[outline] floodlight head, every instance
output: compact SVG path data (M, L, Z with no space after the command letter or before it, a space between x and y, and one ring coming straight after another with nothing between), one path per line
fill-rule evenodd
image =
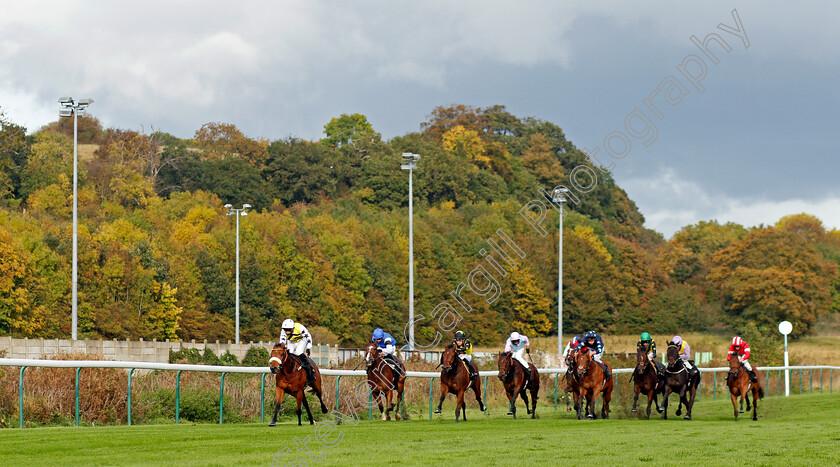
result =
M556 202L561 203L566 201L565 196L571 191L567 188L563 187L556 187L553 192L553 201Z
M58 101L60 104L65 105L73 105L73 98L71 97L61 97Z
M784 335L789 335L792 330L793 326L791 325L793 324L788 321L782 321L779 325L778 327L780 332Z
M93 99L89 98L85 99L83 99L78 102L79 105L87 106L93 103L94 101Z
M63 108L59 110L59 117L72 117L73 115L73 110L70 108Z
M241 216L246 216L249 214L245 211L241 211Z
M251 205L246 203L247 204L243 204L243 209L248 209L252 207Z
M409 161L415 161L419 160L421 156L417 154L405 152L401 154L403 158L408 160Z
M232 204L225 204L224 207L230 209L233 207Z

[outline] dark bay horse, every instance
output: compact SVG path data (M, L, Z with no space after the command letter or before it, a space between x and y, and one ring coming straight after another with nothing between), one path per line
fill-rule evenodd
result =
M396 420L400 420L399 410L402 403L405 383L405 367L401 363L399 369L393 369L385 360L376 343L371 342L367 345L365 356L368 383L371 387L373 398L377 400L383 421L391 420L390 413L394 412ZM397 394L397 402L396 406L392 403L394 390ZM385 396L385 407L383 412L383 405L380 394Z
M269 426L275 426L278 414L284 394L289 394L296 398L297 406L296 411L299 427L301 423L301 404L305 407L311 425L315 425L304 391L306 384L307 376L306 371L302 369L299 357L290 353L284 344L274 344L269 362L270 369L276 380L276 403L273 418ZM328 409L323 402L322 397L320 372L316 364L312 362L313 371L315 378L315 382L311 384L312 390L320 401L322 413L327 413Z
M577 407L577 413L578 419L582 419L584 415L582 411L583 402L582 398L586 400L586 417L594 419L595 415L597 399L600 394L603 394L603 402L601 416L603 418L608 418L610 410L609 405L614 385L614 378L606 379L605 374L600 364L593 359L588 350L584 348L578 352L576 359L576 369L575 374L578 381L578 389L579 397ZM608 363L607 368L611 369Z
M752 394L752 402L753 420L757 420L757 403L758 399L763 399L764 392L759 381L755 383L751 383L747 372L739 360L733 356L730 360L730 370L727 377L727 384L729 388L731 400L734 408L734 415L737 422L739 412L737 404L737 397L746 398L747 402L747 411L750 411L750 391Z
M651 362L648 358L647 351L642 349L637 349L637 362L632 377L634 384L634 397L631 412L637 412L637 403L640 393L644 393L648 398L646 414L648 419L650 418L652 402L656 404L656 409L660 414L663 410L656 399L658 394L664 395L665 390L664 381L660 381L658 377L656 366L658 362Z
M476 399L482 412L486 410L481 399L480 382L480 376L470 383L469 372L460 358L458 357L459 353L452 344L448 345L441 358L442 369L440 378L441 384L440 388L441 394L439 404L433 413L440 413L442 404L447 394L451 392L457 396L456 410L455 413L457 423L462 412L466 422L466 416L464 396L465 391L471 387L475 394Z
M510 352L501 352L498 358L499 378L503 384L510 403L508 415L513 415L514 419L516 418L516 411L515 402L518 394L522 398L525 403L527 413L532 415L532 418L536 418L536 408L540 383L539 375L537 369L533 364L529 364L530 380L528 387L525 387L526 377L525 371L519 363L514 361ZM530 408L527 393L529 390L531 394Z
M685 419L690 420L694 401L700 380L700 375L699 371L693 374L688 371L679 355L679 347L669 341L666 356L668 364L666 368L666 380L663 407L664 405L664 414L663 418L667 420L667 412L669 397L672 392L678 393L680 400L676 413L677 417L681 415L682 406L685 405L686 409Z

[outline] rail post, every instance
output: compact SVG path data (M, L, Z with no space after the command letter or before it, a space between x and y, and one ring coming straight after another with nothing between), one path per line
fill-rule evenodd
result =
M713 400L716 400L717 379L717 372L713 372Z
M261 388L260 392L261 396L260 407L260 415L261 423L264 423L265 407L265 378L266 374L262 372L261 377Z
M799 371L800 387L799 393L801 396L803 389L803 369L800 368Z
M782 374L783 370L779 370L778 390L778 394L781 395L782 393Z
M435 377L431 377L430 379L429 390L429 420L433 420L433 384Z
M27 367L23 365L20 370L19 377L19 417L20 429L24 428L24 372Z
M490 416L487 410L487 386L488 376L484 376L484 383L483 398L485 410L484 412L486 416Z
M219 413L219 424L223 424L223 411L224 383L226 372L222 372L220 382Z
M813 369L809 369L810 388L810 393L813 394Z
M818 369L820 370L819 376L820 378L820 394L824 393L823 392L823 368Z
M369 392L369 421L372 420L372 416L373 412L372 409L372 397L373 389L372 386Z
M80 373L81 367L76 369L75 376L75 426L79 427L80 410L79 395L80 377Z
M134 369L135 368L131 368L128 374L127 393L127 424L131 426L131 405L132 383L132 377Z
M184 370L179 370L176 374L176 381L175 404L175 423L179 425L180 405L180 382L181 372Z
M555 412L557 411L558 401L558 379L560 374L559 372L555 375L554 388L554 408Z

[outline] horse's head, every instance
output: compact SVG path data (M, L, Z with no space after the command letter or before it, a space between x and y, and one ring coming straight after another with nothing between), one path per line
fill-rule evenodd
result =
M650 362L648 358L647 351L643 349L637 349L637 353L636 358L637 356L636 372L640 375L644 374L645 369Z
M453 344L449 344L446 348L442 355L441 360L442 369L446 372L450 372L455 366L454 364L456 363L458 353Z
M276 374L280 369L286 360L288 356L288 351L284 345L286 344L276 343L270 353L269 366L272 374Z
M500 352L498 358L498 364L499 372L498 376L500 380L504 380L510 372L512 365L511 352Z
M592 358L588 349L589 348L582 348L578 353L576 359L577 370L576 370L579 377L584 377L588 371L590 365L592 361Z
M666 353L666 357L668 364L668 368L672 370L676 368L678 360L680 362L679 351L679 346L678 346L672 342L668 342L668 347Z
M372 365L378 356L379 352L379 347L374 341L370 341L366 347L365 356L365 361L368 366Z
M730 379L733 379L737 377L741 367L741 363L737 356L733 355L729 362L730 369L729 374Z
M566 355L565 359L565 363L568 368L574 368L576 361L577 350L573 349Z

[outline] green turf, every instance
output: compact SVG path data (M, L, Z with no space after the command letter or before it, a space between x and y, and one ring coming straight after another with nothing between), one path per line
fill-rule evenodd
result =
M454 423L451 399L444 406L444 413L431 421L424 419L401 422L362 421L355 425L343 423L324 439L338 443L327 450L316 443L313 427L282 424L272 428L262 425L165 425L0 429L0 465L82 464L89 465L145 464L164 465L270 465L276 452L288 446L292 453L282 456L279 466L307 456L296 449L296 441L310 437L308 444L319 465L441 465L448 464L485 465L555 465L561 463L611 464L701 465L836 465L840 459L840 395L805 395L786 398L771 397L760 402L757 423L745 416L735 423L728 400L704 400L695 406L694 421L673 418L665 421L656 415L649 421L639 419L578 421L563 409L556 412L549 406L539 406L540 419L512 419L495 407L487 417L470 405L467 422ZM323 430L331 425L322 422Z

